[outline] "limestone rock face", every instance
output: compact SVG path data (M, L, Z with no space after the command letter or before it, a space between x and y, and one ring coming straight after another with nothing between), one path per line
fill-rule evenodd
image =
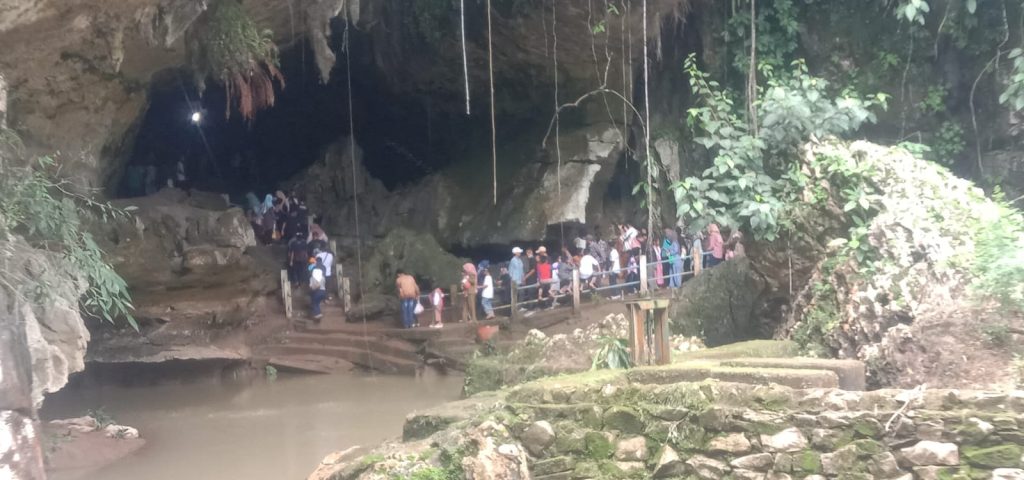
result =
M251 320L256 312L263 306L268 294L277 290L282 258L268 247L253 248L256 244L252 228L241 209L233 208L219 195L194 191L190 193L168 188L150 196L117 201L113 203L127 212L127 218L90 227L114 268L125 280L131 290L140 332L124 331L105 325L94 328L94 338L89 350L89 360L106 362L137 361L148 362L175 359L236 359L245 355L235 347L223 351L215 345L219 337Z
M930 441L922 441L913 446L905 448L900 451L901 456L906 463L915 466L951 466L959 464L959 450L956 444Z
M57 391L65 385L70 374L80 371L84 368L84 355L90 335L79 313L78 304L79 298L87 286L84 281L68 276L61 266L65 260L52 253L34 249L22 242L16 240L13 245L17 252L6 266L8 279L17 282L20 275L46 282L48 286L43 293L47 296L45 302L32 301L24 291L16 295L11 292L2 292L0 302L5 320L25 325L23 332L31 362L31 403L37 407L42 403L44 393Z
M673 477L682 474L685 470L685 466L676 451L666 444L659 455L654 474L654 478L662 478Z
M359 222L360 232L364 237L388 235L397 224L419 233L433 235L442 246L459 245L500 244L522 239L537 240L546 238L548 226L564 222L599 222L604 211L603 199L624 149L620 131L609 124L597 124L562 133L562 164L560 169L553 158L541 157L522 165L512 177L498 180L498 205L493 207L479 185L454 180L455 175L444 172L433 174L413 184L390 191L379 181L366 173L361 148L355 148L356 179L353 185L352 151L346 138L328 147L322 159L287 183L290 187L307 193L307 200L312 210L324 212L324 224L328 231L340 232L343 240L351 243L355 240L356 198L352 192L358 192Z
M522 446L509 441L508 433L505 428L492 422L485 422L467 436L477 445L477 455L464 458L462 462L466 480L529 480L531 477L528 466L526 451Z
M4 244L10 254L5 257L2 274L5 280L0 288L0 426L0 458L6 459L0 467L0 477L21 480L44 478L43 461L36 411L41 404L45 393L57 391L65 385L70 374L83 369L86 344L89 334L78 311L78 298L85 288L85 283L69 275L62 267L64 260L51 252L33 249L18 238L13 238ZM28 277L48 286L43 292L16 290ZM46 302L36 301L30 295L46 294Z
M773 435L761 435L761 442L766 451L773 452L796 452L807 448L808 442L806 438L800 430L796 428L790 428Z
M539 455L555 441L555 433L550 423L546 421L538 421L533 424L521 435L521 439L524 446L529 452L535 455Z

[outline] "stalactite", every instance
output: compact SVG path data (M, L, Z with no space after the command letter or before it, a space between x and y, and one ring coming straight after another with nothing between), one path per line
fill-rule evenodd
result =
M645 158L647 174L648 232L654 232L654 212L652 166L653 162L651 157L650 116L649 81L649 61L647 25L648 21L647 6L647 0L643 0L643 40L644 62L644 97L645 106L644 110L645 116Z
M560 111L559 94L558 49L557 24L557 7L553 2L552 9L553 65L554 81L555 130L555 139L557 170L556 169L557 181L557 198L560 205L562 204L562 173L561 175L562 162L560 144ZM564 243L564 222L560 222L561 241Z
M747 106L752 135L758 136L758 122L756 102L757 100L757 75L756 52L757 40L756 35L757 31L756 24L756 0L751 0L750 8L751 20L750 27L751 37L750 58L748 70L747 95Z
M464 0L460 0L460 24L461 28L460 32L461 36L461 42L465 93L465 112L467 116L471 114L470 95L467 50L465 34L465 11Z
M492 148L492 172L493 194L493 204L497 206L497 178L496 165L497 161L496 146L496 128L495 105L494 83L493 62L492 25L492 17L491 0L487 0L486 4L487 14L488 59L491 109L491 126Z

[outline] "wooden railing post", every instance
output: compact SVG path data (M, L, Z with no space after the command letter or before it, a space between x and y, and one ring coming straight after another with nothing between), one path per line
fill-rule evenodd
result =
M451 285L452 297L452 304L454 312L454 317L457 321L461 320L462 310L462 305L466 300L459 289L457 285Z
M574 269L572 279L572 286L573 304L572 313L575 317L581 314L580 306L580 278L578 269Z
M639 260L640 284L640 294L645 296L649 293L647 257L646 255L640 255Z
M351 300L350 279L347 277L339 277L339 295L342 305L343 312L347 314L351 309Z
M347 289L343 284L344 273L343 266L337 262L337 257L335 257L335 262L333 275L336 281L337 293L338 300L342 302L343 309L347 312L347 305L344 300Z
M286 318L291 320L293 318L292 301L292 291L288 275L288 269L281 269L281 281L282 297L284 305ZM288 324L291 325L290 320Z
M510 318L514 321L518 320L519 315L518 310L518 295L519 285L512 281L510 288L511 289L510 294Z

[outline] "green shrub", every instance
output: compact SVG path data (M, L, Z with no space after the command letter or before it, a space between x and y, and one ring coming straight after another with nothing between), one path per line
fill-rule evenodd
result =
M997 201L992 212L981 212L976 230L974 259L972 270L974 275L973 290L979 296L996 300L1003 309L1018 312L1024 311L1024 218L1019 211L1000 201L997 193Z
M732 95L697 67L695 57L691 55L685 65L693 92L703 103L687 112L689 125L703 134L695 141L710 151L713 158L712 165L697 176L688 177L672 186L678 207L677 215L693 230L700 230L710 223L747 229L759 240L776 240L789 202L799 201L795 195L804 186L807 179L798 168L800 148L809 140L853 132L866 122L876 121L871 108L884 105L887 97L881 93L867 99L848 91L834 96L827 81L809 75L805 62L794 62L792 72L778 74L766 66L761 66L765 82L755 103L761 123L755 132L741 114ZM852 184L853 204L866 206L867 193L862 185ZM850 169L856 169L856 162L851 162Z

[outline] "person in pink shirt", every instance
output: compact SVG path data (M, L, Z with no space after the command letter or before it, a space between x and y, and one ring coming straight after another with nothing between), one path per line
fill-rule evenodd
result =
M706 251L710 254L710 258L708 258L708 267L712 267L722 262L724 259L725 254L724 249L724 242L718 225L714 223L710 223L707 228L708 234Z

